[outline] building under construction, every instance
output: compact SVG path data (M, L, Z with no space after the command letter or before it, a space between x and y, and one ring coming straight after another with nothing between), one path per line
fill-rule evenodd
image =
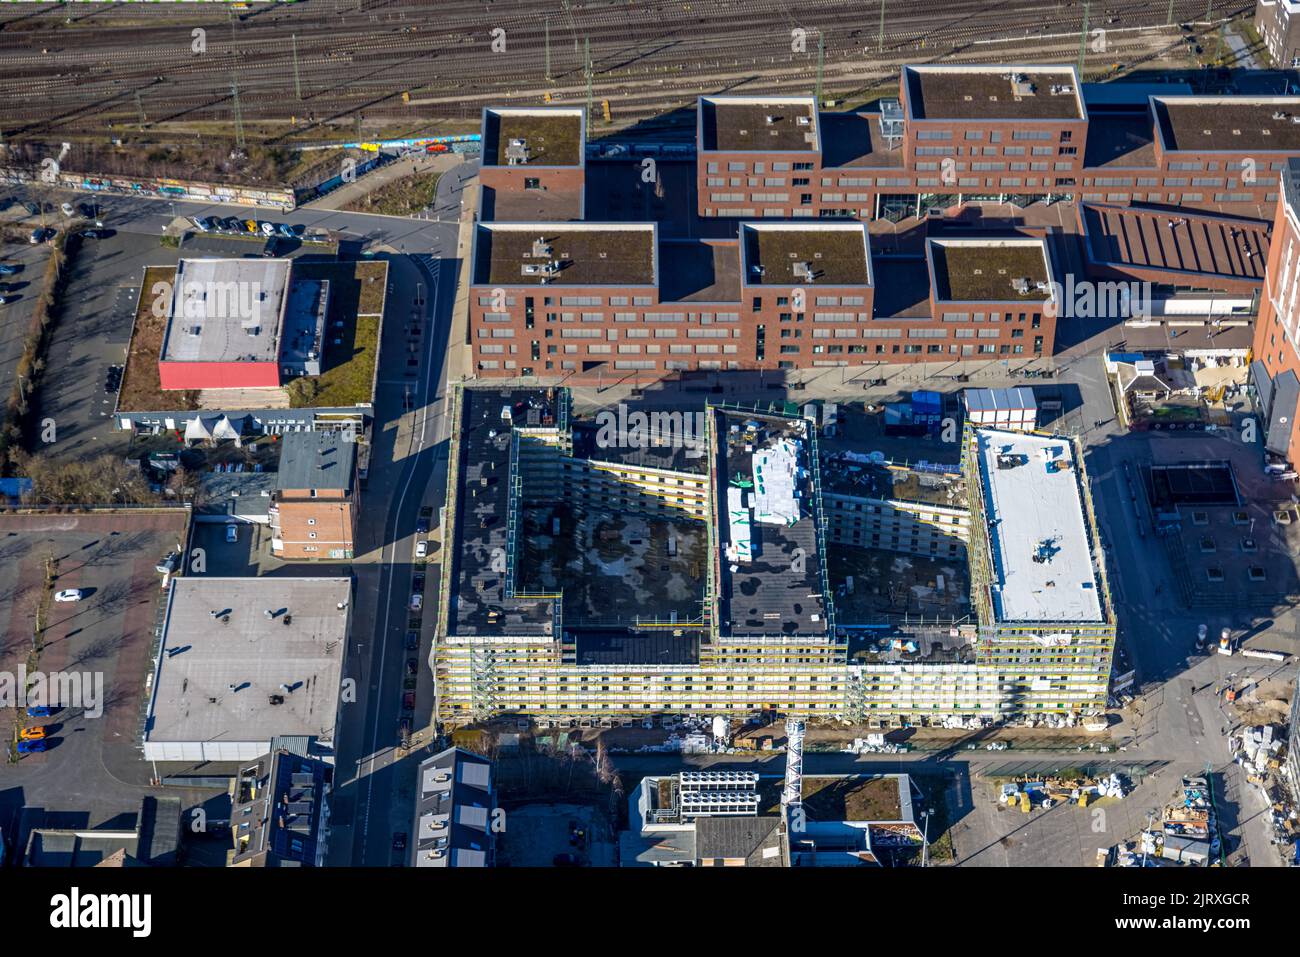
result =
M715 405L702 412L605 413L592 422L572 418L565 389L463 388L457 390L437 633L433 655L439 720L453 726L511 715L564 724L629 724L659 715L780 713L890 725L968 715L992 719L1023 714L1085 714L1104 708L1114 628L1079 449L1070 439L971 429L965 437L963 495L906 503L864 488L859 500L842 488L834 494L839 513L877 508L907 548L968 548L974 620L860 655L864 622L840 622L827 557L828 521L816 427L790 404L761 408ZM1037 513L1004 505L1040 493L1047 496ZM853 541L841 518L836 539Z

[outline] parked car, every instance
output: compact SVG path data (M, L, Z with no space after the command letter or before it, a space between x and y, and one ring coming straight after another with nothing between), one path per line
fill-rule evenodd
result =
M428 518L421 517L417 522L416 530L418 534L427 534L430 529L430 523Z
M228 543L236 543L238 540L238 526L234 524L227 524L225 528L225 541Z
M19 271L19 267L11 264L4 263L0 263L0 275L14 275Z
M29 235L29 243L34 245L45 241L54 235L54 230L43 227L38 227Z
M61 204L60 209L64 216L68 217L72 217L76 214L72 204L66 202Z
M82 590L78 589L67 589L57 592L53 599L57 602L76 602L81 600L83 596Z
M415 630L410 630L406 632L405 645L408 650L414 650L419 647L420 639L420 633Z
M415 691L408 691L403 693L402 705L403 709L409 711L413 711L415 706Z
M416 658L408 658L406 662L407 675L416 675L418 672L418 662Z
M427 557L428 553L428 541L424 539L421 539L416 542L415 549L415 557L418 559L423 559Z
M211 231L210 221L208 218L192 217L191 222L198 231L205 233Z
M278 231L279 235L285 238L293 239L297 236L294 231L294 227L288 224L280 224L278 227Z
M412 580L412 590L418 593L422 593L425 586L425 576L421 574L416 574Z
M260 231L258 221L251 219L242 221L247 232L255 234Z
M46 738L46 730L44 726L34 726L27 728L23 728L19 730L19 738L22 740L40 740Z
M421 610L423 597L420 593L413 593L410 598L409 606L411 610L416 611Z
M54 714L56 709L51 707L37 706L31 706L25 709L27 717L50 717Z
M104 230L92 229L88 229L82 231L79 235L84 239L88 239L97 240L107 238L108 232Z
M47 740L20 740L17 744L17 751L19 755L45 752L49 746Z
M241 221L235 217L226 217L218 221L221 229L224 231L235 232L241 231L242 225Z
M7 304L9 299L2 294L0 294L0 305Z
M273 236L276 234L277 228L275 224L268 222L261 222L259 225L262 233L266 236Z

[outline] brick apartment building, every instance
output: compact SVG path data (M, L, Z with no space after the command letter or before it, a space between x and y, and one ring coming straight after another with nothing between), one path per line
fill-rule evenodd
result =
M990 201L1025 206L1035 202L1159 203L1255 215L1277 202L1277 172L1300 148L1300 96L1193 96L1184 84L1080 84L1073 68L1064 66L919 65L903 67L899 100L883 100L876 110L853 113L818 112L813 97L709 96L698 100L698 215L742 219L828 217L896 220L968 202Z
M1264 444L1266 452L1280 462L1295 464L1300 461L1300 434L1294 427L1300 399L1300 306L1297 293L1300 288L1300 159L1292 159L1282 175L1282 197L1278 202L1255 334L1250 379L1265 420Z
M357 469L356 445L343 431L288 432L282 438L277 484L269 510L273 555L285 559L325 559L344 560L353 558L357 516L360 504Z
M865 224L850 222L760 221L741 224L737 241L659 241L655 224L478 224L473 252L470 318L475 368L479 377L563 377L586 382L646 372L653 379L673 372L873 366L880 363L1022 355L1028 358L1051 353L1056 323L1045 307L1054 275L1044 239L1031 237L931 240L926 261L888 262L889 295L880 294Z
M1269 53L1278 67L1284 68L1300 66L1300 15L1300 3L1295 0L1257 0L1254 24Z
M494 221L579 220L584 219L586 118L582 108L544 107L540 108L488 108L483 111L480 180L482 188L482 217Z

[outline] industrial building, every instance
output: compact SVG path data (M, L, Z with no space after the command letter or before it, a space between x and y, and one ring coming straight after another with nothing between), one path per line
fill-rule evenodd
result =
M1255 28L1276 65L1283 68L1300 66L1300 15L1300 4L1293 0L1256 0L1254 24Z
M924 833L913 815L913 785L907 774L798 776L788 789L777 779L765 779L753 771L706 770L643 777L628 799L631 829L619 835L623 867L745 867L880 866L887 850L915 851L923 847Z
M589 426L572 421L565 389L506 390L466 387L456 394L445 531L450 561L443 566L433 662L439 720L455 726L509 714L562 723L631 723L660 715L709 714L744 716L763 711L887 724L961 717L996 719L1032 714L1085 715L1105 708L1115 624L1078 445L1068 437L969 429L960 475L895 470L906 485L895 491L892 471L862 487L842 481L823 486L823 474L840 460L820 455L816 426L782 402L770 408L709 407L703 416L703 455L685 469L666 455L648 466L645 445L671 446L674 415L647 439L624 431L597 443L575 441ZM827 537L839 543L960 559L971 567L970 613L899 637L879 619L848 621L835 608L848 583L830 577ZM1052 514L1008 515L1007 500L1043 495L1056 505Z
M162 625L161 642L149 689L149 704L143 736L144 758L151 761L253 761L269 753L276 737L310 738L309 754L327 759L332 752L341 704L342 669L351 619L351 578L245 578L183 577L172 580Z
M320 374L329 282L291 279L292 261L285 259L182 259L177 266L158 365L160 387L164 390L243 389L275 388L291 377Z

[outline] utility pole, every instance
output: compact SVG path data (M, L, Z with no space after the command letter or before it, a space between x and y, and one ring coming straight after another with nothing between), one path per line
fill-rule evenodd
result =
M586 82L586 123L589 136L592 123L592 89L593 69L588 38L584 37L584 70Z
M545 43L545 79L548 83L552 81L551 68L550 34L549 29L549 16L544 17Z
M236 128L236 139L237 147L242 151L245 147L245 142L242 119L242 112L240 103L238 86L236 77L232 72L232 95Z
M297 46L296 38L296 34L291 35L292 43L295 89L297 99L301 101L302 97Z
M818 38L818 53L815 95L816 107L820 111L822 102L823 78L824 52L824 37L819 31Z
M1084 4L1080 38L1078 60L1078 70L1080 81L1084 79L1084 70L1086 51L1086 44L1088 32L1090 0L1084 0Z
M143 132L147 119L142 103L142 99L138 87L134 92L134 97L137 108L139 129Z
M880 9L878 43L878 53L883 53L884 26L885 24L885 0L881 0Z

